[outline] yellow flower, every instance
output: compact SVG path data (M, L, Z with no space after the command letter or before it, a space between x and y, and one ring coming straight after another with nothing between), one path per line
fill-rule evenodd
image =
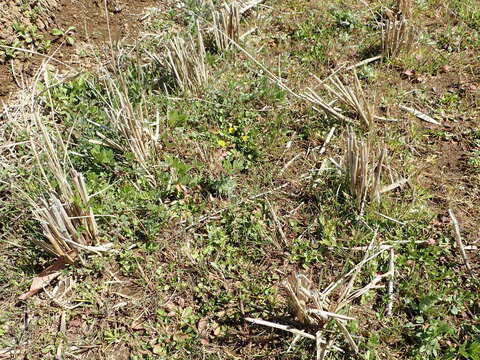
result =
M228 131L231 135L232 134L235 132L235 128L234 127L230 127Z
M220 139L220 140L217 141L218 145L222 147L226 147L226 143L225 141Z
M245 142L248 140L248 136L246 135L244 135L240 138Z

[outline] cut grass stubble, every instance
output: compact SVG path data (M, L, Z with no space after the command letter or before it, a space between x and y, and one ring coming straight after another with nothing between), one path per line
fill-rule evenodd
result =
M34 216L42 226L44 235L48 241L34 239L33 241L44 250L57 257L64 257L72 264L79 251L96 249L96 240L98 233L96 221L90 203L90 197L87 191L84 176L73 169L70 171L71 175L67 177L67 173L58 156L58 150L52 141L52 137L44 123L39 111L33 114L35 127L31 131L30 141L37 163L49 190L50 194L48 199L41 197L38 203L29 198L31 204L34 210ZM66 147L61 139L57 139L62 149L66 152ZM49 174L53 175L56 181L52 185ZM42 154L47 160L42 162ZM38 133L42 134L38 142ZM65 156L64 163L69 158Z
M167 61L171 69L175 76L178 85L183 92L193 92L201 90L207 84L208 78L208 72L205 60L206 54L202 33L199 25L197 21L197 31L196 40L190 35L184 38L178 36L168 42L167 49Z

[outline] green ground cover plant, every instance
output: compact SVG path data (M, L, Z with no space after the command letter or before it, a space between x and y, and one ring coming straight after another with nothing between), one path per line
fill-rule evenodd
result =
M244 12L245 2L225 10L222 4L191 1L149 18L144 30L161 36L146 36L134 47L110 43L90 56L96 68L66 79L45 65L15 106L5 106L0 115L0 288L0 358L132 359L480 359L478 229L480 190L479 11L473 1L324 1L286 0L260 3ZM212 8L239 16L239 29L220 39L219 29L213 29ZM405 21L415 32L400 44L381 36L387 22ZM53 263L57 265L54 278L32 297L17 299L31 288L32 279ZM460 241L453 229L449 208L460 218ZM54 35L74 44L68 29L54 29ZM53 243L67 244L58 252Z

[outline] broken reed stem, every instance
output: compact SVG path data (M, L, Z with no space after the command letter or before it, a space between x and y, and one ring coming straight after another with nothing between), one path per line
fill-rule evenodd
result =
M414 39L414 29L408 22L403 14L399 14L398 19L390 20L386 20L381 29L382 47L382 53L387 58L392 58L398 56L401 51L409 52L412 46Z
M250 318L248 317L244 319L254 324L266 326L290 332L296 335L300 335L301 336L309 339L314 340L322 344L327 344L326 340L322 339L298 329L294 328L290 326L278 324L260 319L256 318ZM332 345L332 348L339 352L344 352L342 349Z
M333 95L345 105L355 112L363 124L368 128L373 124L374 116L374 109L368 102L355 70L354 68L352 72L353 85L348 86L336 75L329 77L329 82L321 82L321 84L329 93Z
M379 202L382 190L381 185L381 178L386 151L383 147L380 153L374 169L370 163L370 147L367 143L357 140L355 134L350 127L347 131L347 148L344 159L344 168L351 194L355 200L357 207L362 215L366 201L371 200Z
M389 260L389 277L390 275L388 282L388 297L387 312L387 316L392 316L393 304L394 291L393 287L393 283L395 275L395 255L393 247L391 247L389 255L390 255Z
M157 123L156 128L148 123L142 101L135 107L130 100L125 78L120 74L118 79L118 83L111 78L106 81L106 86L108 93L109 108L106 112L114 130L121 137L125 139L128 145L128 150L132 152L137 161L147 174L148 179L152 186L156 185L155 177L150 170L150 160L157 155L160 148L159 139L159 126ZM104 144L111 147L115 148L122 147L113 140L109 139L105 136L101 136Z
M263 2L265 0L252 0L252 1L244 3L239 11L240 15L241 15L249 10Z
M168 63L175 76L178 84L182 91L187 92L194 92L204 87L208 80L208 73L205 60L206 54L202 34L199 25L197 21L197 37L195 41L190 34L186 38L176 37L167 44L167 57Z
M345 116L338 111L331 105L324 100L311 88L307 88L307 91L300 96L304 99L320 107L320 108L326 115L349 124L353 124L353 120Z
M458 247L463 260L466 267L472 276L474 275L470 263L466 254L462 239L458 222L452 210L453 209L448 209L454 231L457 247Z
M217 11L213 9L213 13L212 15L214 23L214 30L213 28L215 42L216 46L219 51L224 51L230 49L233 45L239 41L240 21L240 10L237 2L234 2Z

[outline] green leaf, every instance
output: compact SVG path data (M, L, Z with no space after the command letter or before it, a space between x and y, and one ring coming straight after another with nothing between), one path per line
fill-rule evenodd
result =
M51 30L51 34L54 36L62 36L64 35L64 31L60 30L62 29L55 28Z

